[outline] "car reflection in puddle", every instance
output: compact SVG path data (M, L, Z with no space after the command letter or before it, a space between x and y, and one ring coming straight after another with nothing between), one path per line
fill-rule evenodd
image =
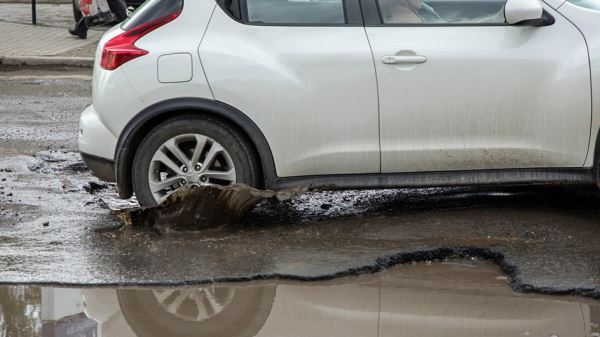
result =
M256 337L375 336L573 336L600 337L600 301L578 297L512 293L507 284L508 280L494 264L473 260L450 260L441 262L402 265L380 273L319 282L266 281L230 284L216 284L187 287L152 288L95 288L75 289L63 288L9 287L0 288L0 336L37 336L159 337L198 336Z

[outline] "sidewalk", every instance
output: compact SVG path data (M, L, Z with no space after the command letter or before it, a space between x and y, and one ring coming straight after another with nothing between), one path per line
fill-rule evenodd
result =
M0 64L9 65L63 65L91 67L97 43L106 27L95 28L88 31L88 39L84 40L73 37L67 32L67 28L74 24L71 4L39 4L37 12L38 18L38 25L31 25L31 8L29 4L0 3Z

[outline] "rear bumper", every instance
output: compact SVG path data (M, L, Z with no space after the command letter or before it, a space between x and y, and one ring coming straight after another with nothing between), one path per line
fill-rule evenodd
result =
M110 160L103 158L84 153L80 153L83 160L85 164L92 172L95 176L104 181L111 182L115 182L116 180L114 162Z
M117 139L104 124L99 117L93 105L91 105L84 110L80 117L79 124L79 137L78 141L79 145L79 152L110 160L114 160L114 156L117 140Z
M79 151L84 162L94 175L103 180L112 182L116 181L115 177L114 162L114 151L116 144L116 138L107 128L102 122L96 112L93 106L89 106L81 115L79 123Z

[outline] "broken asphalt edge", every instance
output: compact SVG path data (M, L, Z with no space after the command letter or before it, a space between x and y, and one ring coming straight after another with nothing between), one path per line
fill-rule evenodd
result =
M51 56L0 56L0 65L11 66L66 66L73 67L92 68L94 64L94 57L73 57Z
M256 281L280 280L313 282L331 280L344 277L378 273L395 266L414 262L439 261L451 258L468 258L475 257L497 264L510 279L508 284L513 291L520 293L534 293L546 295L570 295L581 296L600 300L600 287L594 288L574 288L540 287L522 282L520 278L518 267L507 262L505 256L501 253L490 248L469 247L445 247L428 250L398 253L376 258L374 264L351 268L342 271L316 276L305 276L290 274L260 274L244 277L205 278L205 279L173 281L149 281L95 282L86 283L70 282L52 282L36 281L24 282L0 281L0 285L27 285L73 287L141 287L186 286L220 283L238 283Z

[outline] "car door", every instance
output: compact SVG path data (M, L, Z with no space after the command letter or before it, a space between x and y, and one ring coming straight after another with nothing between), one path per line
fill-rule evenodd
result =
M585 162L590 136L591 103L589 63L585 40L577 28L547 5L543 4L545 11L554 17L555 23L546 26L506 25L504 15L504 0L362 0L368 20L366 30L373 51L379 86L382 172L405 172L552 167L581 167Z
M249 116L263 133L268 142L274 158L278 177L337 174L376 173L380 172L380 159L377 86L371 52L364 29L358 0L242 0L237 6L235 1L220 1L221 6L216 7L199 50L204 69L215 99L227 103Z

